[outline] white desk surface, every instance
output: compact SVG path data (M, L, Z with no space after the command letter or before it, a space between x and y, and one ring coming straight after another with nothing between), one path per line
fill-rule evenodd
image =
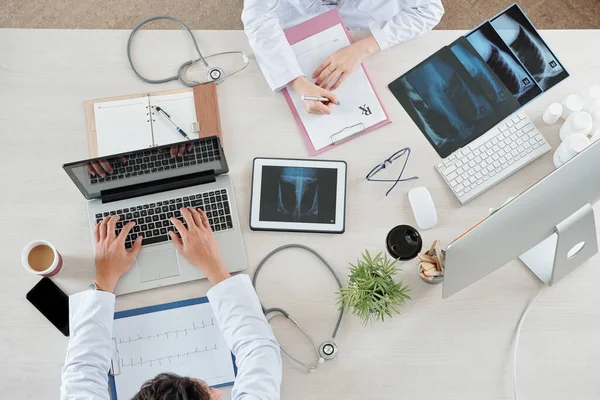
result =
M69 294L85 289L93 276L93 251L86 215L86 202L61 168L62 163L86 158L88 149L83 101L91 99L181 87L176 83L154 86L142 83L132 73L125 58L127 31L61 30L0 30L0 244L0 392L5 399L57 399L67 340L25 300L25 294L39 279L21 268L20 251L32 239L43 238L52 241L64 256L65 267L55 282ZM332 150L318 157L348 161L347 229L344 235L330 235L251 232L248 223L252 159L257 156L308 157L308 153L282 95L271 93L254 59L248 68L217 87L225 146L241 217L250 275L263 255L277 246L293 242L308 245L319 251L343 278L362 250L383 251L386 232L399 223L415 224L406 194L410 188L423 185L430 189L439 214L439 226L422 234L426 243L439 238L445 244L486 215L489 207L500 205L507 197L520 193L553 169L550 153L463 208L433 169L439 157L386 87L389 82L464 32L436 31L367 59L366 65L394 123ZM418 399L496 400L512 398L511 370L514 330L523 309L540 284L525 267L516 261L449 299L441 300L441 286L427 286L416 275L416 261L404 263L399 278L411 286L412 300L391 320L364 328L355 316L345 315L338 338L339 356L310 375L284 359L282 399ZM524 325L518 363L522 399L600 399L598 333L600 329L600 258L596 257L555 286L542 293ZM283 307L295 316L318 343L328 338L336 318L335 285L325 270L307 254L277 255L264 270L258 291L265 305ZM590 31L547 31L541 32L572 76L525 108L555 149L558 144L558 126L545 126L540 117L545 106L600 80L600 56L600 30ZM143 71L156 75L176 69L180 62L191 58L192 51L182 32L161 31L142 34L134 55ZM420 180L401 184L386 198L387 183L365 183L365 175L372 167L405 145L413 149L406 173L419 175ZM199 281L118 297L116 308L120 310L206 295L209 283ZM198 31L199 44L206 54L233 49L251 53L243 31ZM278 339L309 359L307 344L285 324L275 325Z

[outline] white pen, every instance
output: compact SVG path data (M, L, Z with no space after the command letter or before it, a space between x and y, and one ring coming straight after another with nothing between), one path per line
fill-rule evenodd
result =
M302 95L301 98L302 100L311 101L330 102L331 102L331 100L325 97L316 96L306 95ZM340 103L339 101L336 103L334 104L340 105Z

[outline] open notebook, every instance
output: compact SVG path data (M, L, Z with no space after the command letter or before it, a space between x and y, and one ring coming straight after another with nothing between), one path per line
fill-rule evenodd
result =
M168 121L164 116L156 111L157 106L163 109L171 116L171 120L183 130L191 139L200 137L219 136L223 142L216 89L216 85L212 83L190 88L129 95L85 101L90 157L97 157L147 148L186 140Z
M158 113L155 108L159 106L168 112L172 120L186 132L191 139L198 136L192 132L192 125L196 120L196 113L193 92L188 92L166 95L156 95L148 94L144 97L95 103L94 110L96 127L98 156L107 155L167 144L184 140L164 116Z
M284 88L283 93L313 155L325 151L334 145L363 133L372 131L390 122L385 109L378 96L362 63L334 92L341 104L334 106L331 115L314 115L306 112L299 96L291 91L291 88ZM301 24L285 30L286 37L295 53L305 77L311 77L314 71L332 54L338 50L351 44L351 39L337 9L333 9Z

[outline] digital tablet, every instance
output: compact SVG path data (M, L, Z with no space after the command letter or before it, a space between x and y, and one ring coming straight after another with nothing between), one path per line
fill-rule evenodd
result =
M333 161L290 159L254 158L250 219L251 230L294 231L328 233L343 233L345 229L345 215L347 166L344 161Z

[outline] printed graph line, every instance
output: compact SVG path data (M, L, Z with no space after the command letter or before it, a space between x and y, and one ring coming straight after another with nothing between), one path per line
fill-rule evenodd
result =
M167 362L170 364L173 360L177 360L183 358L199 354L218 350L218 346L216 344L211 347L206 346L202 349L196 347L194 351L184 352L186 353L178 353L162 357L152 359L144 360L141 356L137 359L130 358L127 362L122 358L120 360L121 366L122 368L129 367L141 367L145 365L153 366L157 364L161 366Z
M209 322L205 322L203 319L201 324L196 324L194 321L191 328L187 328L170 331L154 334L147 334L145 335L139 334L133 337L123 338L118 338L118 344L124 344L137 341L144 340L157 339L163 336L168 339L173 338L179 338L179 335L186 335L190 332L196 331L216 326L213 318L211 317Z

